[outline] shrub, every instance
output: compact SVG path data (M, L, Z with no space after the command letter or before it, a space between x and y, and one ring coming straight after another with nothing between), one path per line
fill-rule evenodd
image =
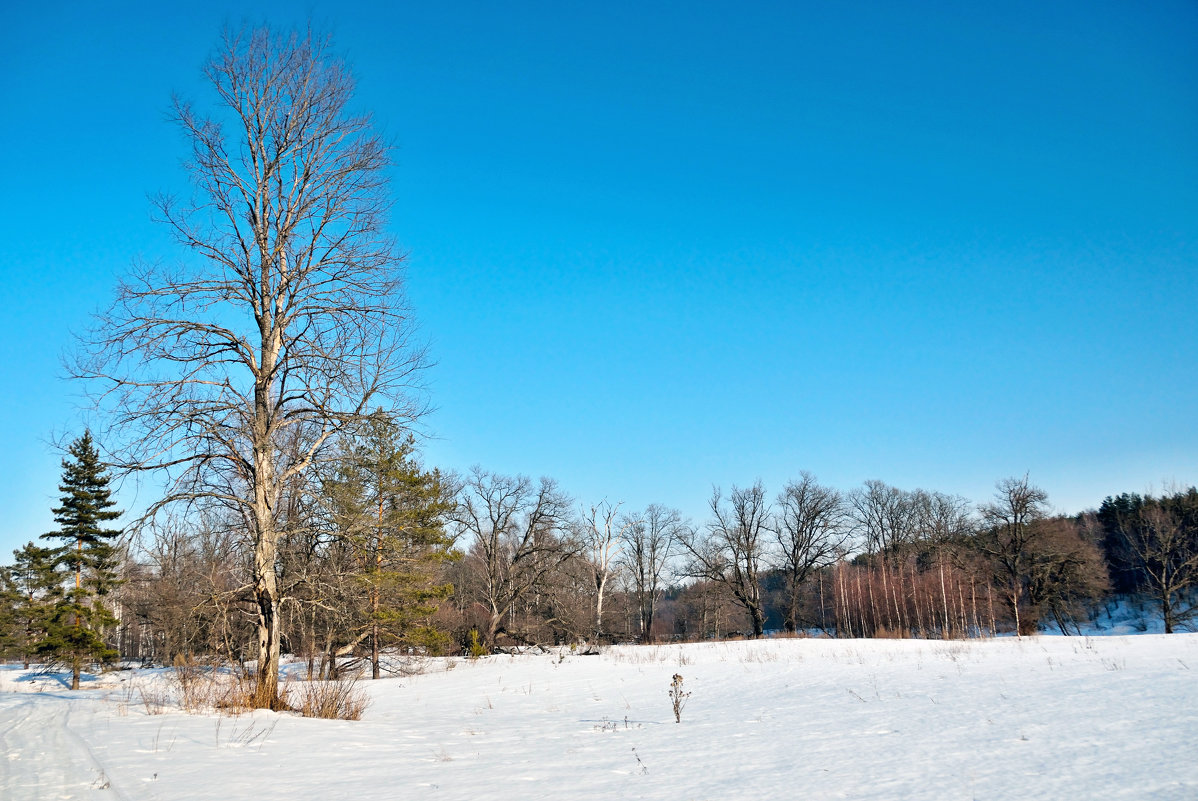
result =
M469 633L470 639L470 643L467 651L467 655L471 660L475 660L488 653L487 649L480 641L477 629L471 629Z
M303 716L328 719L359 720L369 704L368 694L357 685L356 679L340 679L329 681L313 681L303 682L294 688L294 705ZM289 701L293 693L288 693Z
M173 665L173 680L177 688L179 704L183 710L192 713L215 710L237 715L254 709L254 679L241 671L231 673L223 672L215 665L202 663L192 659L180 656L175 659Z

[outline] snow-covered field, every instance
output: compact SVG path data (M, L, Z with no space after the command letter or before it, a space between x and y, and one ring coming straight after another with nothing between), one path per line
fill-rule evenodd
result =
M1044 637L961 642L830 640L814 639L612 648L597 656L562 654L429 661L422 675L364 683L373 703L359 722L329 721L265 712L237 717L166 712L151 715L140 694L163 689L166 674L124 671L100 677L76 693L11 667L0 672L0 796L4 799L391 799L574 798L729 799L1198 799L1198 634L1082 638ZM690 697L676 725L667 693L673 673L681 674Z

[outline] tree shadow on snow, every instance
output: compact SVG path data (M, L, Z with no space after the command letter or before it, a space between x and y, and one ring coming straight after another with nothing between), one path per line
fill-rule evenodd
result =
M31 669L21 676L12 680L18 683L32 684L36 682L51 681L61 685L63 689L70 689L72 671L60 671L50 668L42 670ZM83 672L80 675L81 690L86 682L94 682L98 677L94 674Z

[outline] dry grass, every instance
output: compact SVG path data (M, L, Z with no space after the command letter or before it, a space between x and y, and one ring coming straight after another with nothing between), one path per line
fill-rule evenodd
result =
M242 715L262 707L257 696L255 676L249 673L194 659L177 658L169 671L159 679L133 680L108 697L115 701L118 716L128 715L131 707L139 703L147 715L159 715L173 708L192 714ZM304 716L330 719L359 720L369 704L369 694L358 685L357 677L328 681L299 681L292 676L279 685L277 699L269 706L276 711L298 712Z
M350 678L331 681L312 681L289 683L287 690L287 699L303 716L328 719L359 720L369 704L369 698L365 690L357 686L357 679Z
M913 639L911 631L899 627L891 628L879 625L875 630L873 634L873 639Z
M164 688L142 687L139 691L142 703L147 715L157 715L162 714L171 703L171 696L168 690Z
M177 657L173 666L173 679L180 707L190 713L217 711L236 715L251 711L255 708L255 686L252 678L239 671L225 671L214 665Z
M763 644L757 647L744 649L737 649L737 660L742 664L776 662L780 660L780 656L777 650L773 647ZM795 661L800 658L796 654Z

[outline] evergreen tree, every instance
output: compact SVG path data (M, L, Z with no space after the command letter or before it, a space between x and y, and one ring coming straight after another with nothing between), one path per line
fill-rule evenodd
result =
M117 554L115 542L121 531L103 527L120 516L111 497L110 479L99 460L99 454L88 430L68 448L70 458L62 461L61 505L52 511L59 529L41 536L60 543L54 550L56 564L65 571L67 589L62 592L50 613L45 637L37 646L38 653L69 663L72 670L72 689L78 689L82 665L93 660L108 661L118 656L104 641L104 630L117 621L105 604L105 596L118 584L116 570Z
M12 575L12 567L0 567L0 659L9 659L21 653L21 645L19 617L17 608L21 598Z
M451 493L438 471L424 472L415 456L413 437L384 415L378 413L369 422L363 435L348 449L333 478L326 486L337 536L352 550L357 570L355 581L358 587L358 638L369 641L373 678L380 678L380 652L383 647L404 643L435 647L443 638L427 621L436 608L436 602L448 596L453 587L436 582L437 566L457 556L453 549L454 539L446 530L446 517L451 508Z
M1 636L4 654L21 658L25 668L29 667L30 656L35 653L46 634L50 618L62 595L61 575L56 570L55 549L41 547L30 541L22 549L14 550L14 564L0 572L0 593L3 597L3 619Z

